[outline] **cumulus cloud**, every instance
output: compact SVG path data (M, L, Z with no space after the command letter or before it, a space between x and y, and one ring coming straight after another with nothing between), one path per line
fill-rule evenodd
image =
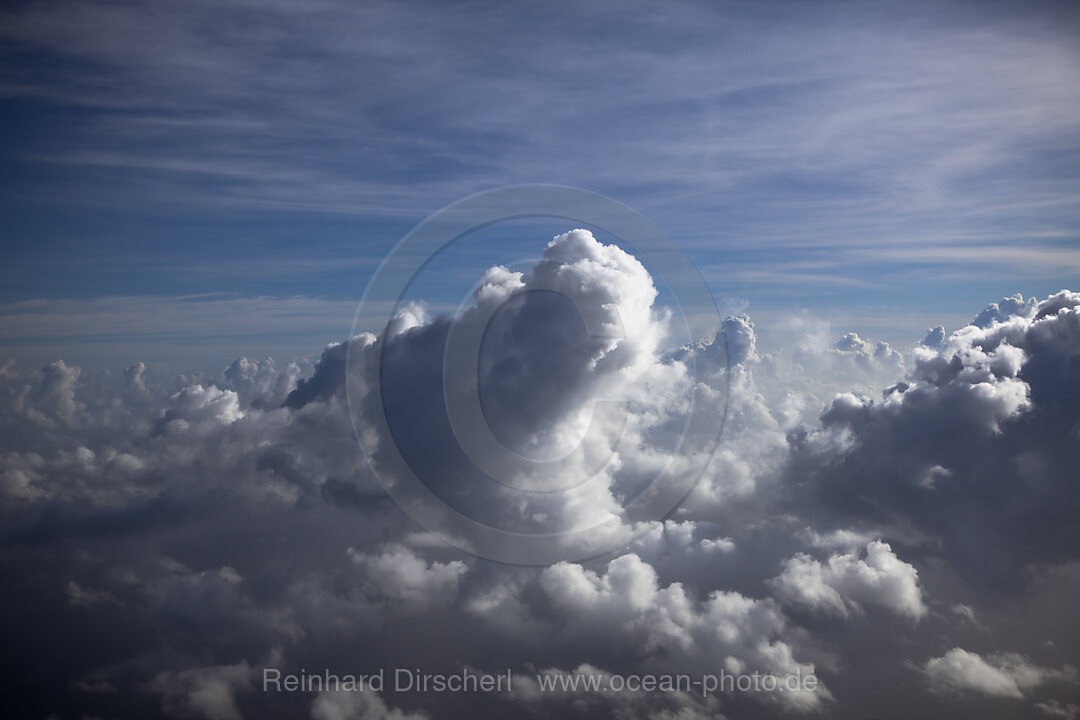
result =
M34 395L35 409L41 411L43 420L51 415L67 421L72 420L76 410L75 396L75 384L81 372L78 367L68 367L61 359L42 368L42 378L41 383Z
M1038 301L1034 298L1028 298L1026 301L1020 293L1004 298L1000 301L991 303L973 319L972 324L977 327L985 329L996 323L1004 322L1013 317L1028 318L1035 314Z
M27 371L10 364L0 369L0 526L3 536L5 639L28 666L46 667L63 636L68 664L44 685L28 679L13 697L32 716L46 716L53 687L72 695L64 708L103 716L389 718L441 717L440 697L391 698L357 694L286 697L251 692L254 672L267 663L361 673L396 664L440 671L513 668L522 685L509 697L459 700L454 712L548 717L754 717L817 709L870 713L852 684L890 681L915 657L930 687L1029 699L1048 714L1068 713L1072 696L1045 694L1072 681L1062 660L941 650L942 636L961 647L1004 628L1036 627L1045 611L1030 610L1003 621L984 581L1034 562L1052 565L1076 556L1070 471L1078 465L1078 295L1066 291L1041 302L998 303L995 316L909 350L910 355L796 314L783 327L793 342L768 352L749 314L728 317L709 337L678 343L648 272L632 255L581 230L556 236L528 273L494 268L484 275L471 304L451 319L411 303L382 330L328 345L314 364L240 358L218 373L176 372L136 362L120 373L89 373L65 362ZM352 421L376 470L393 442L430 488L455 510L511 530L556 532L610 517L661 468L709 458L701 482L669 519L617 524L624 546L601 556L536 567L501 565L464 554L415 524L389 500L356 444ZM585 482L567 492L530 494L486 479L460 447L444 408L443 356L449 337L491 321L471 383L501 442L527 457L551 457L585 440L563 475L502 478L514 482ZM816 673L823 681L816 693L737 695L538 695L535 674L567 674L586 668L602 673ZM715 453L694 438L682 449L675 441L695 388L707 418L725 430ZM602 414L591 432L596 403L614 399L627 411L618 423ZM391 436L370 421L377 401L386 408ZM1072 597L1069 573L1054 575L1062 597ZM385 388L371 372L377 352L384 360ZM870 647L883 648L880 663L858 663ZM1054 636L1060 645L1041 652L1071 652L1069 638ZM350 408L346 380L360 392Z
M377 554L365 554L349 548L348 553L353 560L364 572L366 580L379 598L385 598L394 603L400 603L412 610L421 610L452 602L456 596L460 578L467 570L465 563L459 560L443 563L426 561L408 548L398 545L392 545L382 548Z
M554 237L529 273L495 267L484 274L470 305L457 318L427 317L421 308L410 307L381 334L356 337L346 346L328 348L311 378L290 395L285 405L300 409L334 395L344 383L344 359L349 358L356 426L366 453L391 483L400 484L403 462L438 498L458 512L488 526L532 534L577 532L607 523L605 534L614 540L633 538L634 526L619 520L624 502L642 495L659 476L677 477L707 463L711 454L710 437L688 436L685 430L689 396L697 390L700 404L694 409L715 422L705 435L718 435L727 401L726 350L724 334L694 348L671 348L671 312L654 304L658 293L644 265L618 246L601 243L587 230L576 230ZM479 398L483 416L481 432L447 411ZM568 555L587 556L596 552L587 540L565 535ZM472 337L479 346L476 356L462 356L455 341ZM710 359L695 377L691 362L700 354ZM372 421L385 412L386 426Z
M926 614L916 568L898 558L888 543L874 540L866 544L864 558L852 553L834 554L823 563L805 554L799 554L785 561L782 571L772 582L781 601L805 605L816 610L846 616L852 611L861 612L864 605L878 605L910 618L917 620Z
M847 353L863 362L867 362L871 359L884 362L892 361L898 364L902 364L902 356L886 342L880 342L873 344L860 337L857 333L849 332L841 336L834 346L840 352Z
M311 719L316 720L427 720L429 716L424 713L407 713L395 708L389 707L380 696L371 692L358 692L333 691L320 693L313 703L311 709Z
M1080 352L1080 295L1064 291L1039 303L1012 298L992 306L997 314L955 331L939 348L917 347L907 380L887 388L879 399L850 393L838 395L821 417L821 427L792 435L793 458L787 470L791 482L833 511L860 523L915 528L938 539L963 571L1010 582L1017 568L1037 557L1044 561L1068 556L1080 549L1076 526L1060 504L1076 494L1070 478L1078 460L1075 408L1080 401L1080 388L1074 368Z
M245 661L234 665L194 668L178 672L166 671L158 674L149 684L147 689L162 696L162 708L168 716L181 718L205 718L209 720L239 720L243 717L237 705L237 694L251 690L250 679L251 669Z
M1059 670L1034 665L1023 656L1012 653L997 654L986 657L957 647L950 650L940 657L930 658L923 669L932 684L941 689L979 693L993 696L1019 698L1024 697L1026 693L1051 680L1076 680L1076 670L1070 667Z
M1074 720L1080 716L1080 706L1070 703L1064 704L1055 700L1050 700L1052 701L1036 703L1036 706L1045 716L1053 718L1061 718L1064 720Z
M921 344L927 347L934 348L940 348L945 341L946 335L944 327L940 325L927 331L926 335L922 341Z
M217 426L230 424L238 420L243 416L236 392L232 390L223 390L215 386L204 387L197 384L182 389L171 397L171 405L164 413L160 421L162 432L183 432L193 429L197 431L211 430Z
M602 575L571 563L561 563L543 570L539 585L564 621L560 634L576 643L603 643L608 640L622 643L646 667L663 667L669 672L689 672L702 667L725 668L732 673L755 671L782 679L794 674L805 676L814 674L814 664L798 661L789 642L787 620L772 600L758 600L733 592L716 591L699 601L694 599L679 582L661 587L654 569L632 553L611 561ZM778 700L792 708L809 710L832 698L823 684L816 691L802 690L783 694Z

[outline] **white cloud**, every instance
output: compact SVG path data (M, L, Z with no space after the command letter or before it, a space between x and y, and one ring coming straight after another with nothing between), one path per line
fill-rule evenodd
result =
M191 429L208 431L218 426L231 424L242 418L244 413L240 408L237 392L230 390L223 390L215 386L192 385L184 388L172 396L170 406L161 417L161 426L165 432L182 432Z
M852 611L861 612L864 605L878 605L915 620L922 618L926 613L916 568L898 558L888 543L877 540L866 543L864 557L851 553L833 554L824 564L805 554L799 554L785 561L780 574L771 581L779 599L785 602L804 605L816 610L846 616Z
M754 671L783 678L798 673L804 676L814 673L814 664L796 660L790 644L784 640L788 633L787 620L771 600L756 600L735 592L716 591L700 602L693 599L680 582L661 587L654 568L632 553L611 561L602 575L575 564L560 563L543 570L538 582L565 622L559 634L570 640L601 646L614 642L630 645L646 667L671 672L688 672L701 667L727 668L731 672ZM811 709L832 698L823 684L816 691L802 690L773 698L794 709Z
M402 604L411 610L430 608L453 603L456 597L461 576L467 572L467 564L458 560L443 563L427 561L408 548L398 545L390 545L373 554L361 553L349 547L348 554L362 570L376 599L387 601L393 606Z

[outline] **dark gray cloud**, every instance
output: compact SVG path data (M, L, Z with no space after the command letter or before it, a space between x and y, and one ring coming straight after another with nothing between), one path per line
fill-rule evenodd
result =
M986 581L1013 582L1028 564L1061 562L1075 556L1080 544L1072 510L1076 507L1075 469L1080 461L1076 411L1080 398L1077 369L1080 358L1080 295L1064 291L1041 302L1013 297L993 304L970 325L955 332L937 348L916 348L908 382L889 388L880 399L846 394L836 398L822 416L822 428L793 437L793 460L787 475L793 486L853 523L891 526L929 543L939 543L961 572L976 574Z

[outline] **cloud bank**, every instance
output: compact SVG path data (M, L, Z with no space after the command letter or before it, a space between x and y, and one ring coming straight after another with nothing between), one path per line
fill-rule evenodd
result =
M755 321L747 314L728 317L710 338L678 346L649 272L629 253L576 229L554 238L530 272L491 268L466 311L452 318L409 305L385 330L328 346L313 366L238 359L219 373L178 373L134 364L121 373L88 373L63 360L32 372L8 363L0 372L0 473L5 659L5 692L25 716L194 717L436 718L492 713L506 716L616 718L770 717L818 712L838 717L906 715L889 693L901 693L927 717L952 717L960 706L992 716L1037 717L1076 705L1077 679L1068 662L1080 647L1069 606L1079 585L1075 470L1080 464L1080 294L1064 291L1040 301L1008 297L953 332L932 332L922 344L896 349L849 333L826 339L805 322L778 351L760 349ZM439 497L462 513L524 532L558 532L614 516L619 551L537 567L498 564L461 552L408 519L375 478L391 442ZM442 354L450 336L488 322L472 385L500 441L526 458L553 458L582 446L554 475L508 476L492 483L461 448L446 409ZM427 672L515 672L515 691L501 695L265 693L260 678L268 667L372 674L380 668L421 667ZM551 693L540 690L540 675L721 672L816 675L821 685L801 692ZM707 453L708 467L694 491L669 519L622 522L618 508L664 467ZM695 386L724 431L717 448L673 443ZM376 395L362 393L350 409L344 385L369 388L379 381L392 435L362 421ZM380 379L346 363L346 352L390 358ZM627 410L621 419L594 415L597 402L615 399Z

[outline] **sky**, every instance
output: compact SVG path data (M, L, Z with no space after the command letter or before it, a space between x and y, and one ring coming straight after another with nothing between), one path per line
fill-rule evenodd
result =
M341 340L367 279L388 250L430 213L474 193L509 184L540 182L581 187L622 201L656 223L690 255L715 294L766 312L797 307L823 312L843 327L909 345L937 323L956 324L996 298L1019 292L1040 297L1077 283L1077 163L1080 72L1076 11L1068 4L667 3L512 6L481 3L318 3L13 3L4 11L3 46L3 280L0 300L6 355L33 364L82 353L103 368L130 360L167 361L170 337L201 367L217 366L235 355L311 357L312 329ZM244 318L253 328L219 337L218 313ZM138 306L156 331L127 323L122 306ZM460 266L463 281L475 282L487 259ZM280 320L294 306L300 320Z
M0 11L0 604L0 693L10 714L42 720L310 718L314 720L752 720L783 717L1080 720L1080 490L1080 10L1072 3L547 2L15 0ZM509 676L511 685L486 693L396 686L399 672ZM386 676L385 687L281 689L268 676ZM774 686L706 687L720 673ZM647 675L675 690L626 689Z

